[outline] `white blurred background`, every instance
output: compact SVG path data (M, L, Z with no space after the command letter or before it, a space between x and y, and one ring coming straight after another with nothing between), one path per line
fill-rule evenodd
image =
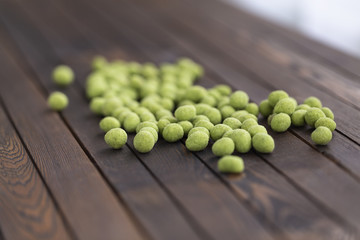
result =
M274 22L293 28L311 37L355 56L360 57L360 0L226 0L233 4L263 17Z

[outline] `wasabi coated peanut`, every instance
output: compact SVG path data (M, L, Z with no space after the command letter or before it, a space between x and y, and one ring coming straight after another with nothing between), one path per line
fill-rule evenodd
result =
M196 110L196 114L199 115L204 115L207 110L211 109L211 106L210 106L206 104L200 103L195 105Z
M248 119L253 119L257 122L258 120L256 116L252 114L244 114L237 118L239 120L242 122L246 121Z
M105 99L100 97L96 97L92 99L90 103L90 110L94 113L99 115L102 114L102 107L105 101Z
M139 115L141 122L152 121L154 121L155 123L156 119L155 116L150 112L141 112Z
M172 124L168 124L164 129L162 135L164 139L168 142L175 142L183 138L184 134L183 128L178 124L176 123L170 123Z
M120 123L117 118L111 117L106 117L102 119L99 124L100 128L101 129L105 132L107 132L112 129L115 128L120 128Z
M210 131L210 133L211 139L215 141L219 139L228 131L232 130L233 129L229 126L224 124L216 124Z
M210 122L209 118L204 115L199 115L195 117L192 121L193 125L195 125L198 121L202 120L206 120L206 121Z
M233 129L236 129L241 127L242 123L238 119L233 117L228 117L230 118L226 118L223 122L223 124L227 125Z
M122 126L123 124L125 119L130 113L134 113L130 110L128 109L126 109L120 113L117 117L117 118L121 124Z
M267 117L272 114L273 110L273 108L270 104L268 100L266 99L261 102L259 106L259 110L262 116L266 118Z
M194 102L200 102L207 94L207 92L205 88L197 85L198 86L193 86L188 89L185 94L185 98Z
M230 95L232 91L230 86L224 84L221 84L217 85L213 88L216 89L221 95L226 96Z
M325 145L329 143L332 139L332 134L331 130L326 127L320 126L314 130L311 135L311 138L315 144L321 145Z
M210 131L214 126L210 121L202 120L198 121L195 125L195 127L204 127Z
M153 148L155 143L154 136L148 131L139 131L135 136L133 142L134 147L137 151L141 153L145 153L150 152Z
M64 109L68 106L68 99L66 95L60 92L52 92L48 98L48 105L51 109L56 111L60 111Z
M189 135L185 143L187 149L191 151L199 151L203 150L207 147L209 140L209 135L204 132L199 130L189 134Z
M326 116L327 117L333 120L334 120L334 115L331 109L327 107L322 107L321 109L324 113Z
M312 107L312 108L309 109L305 115L305 121L309 126L314 127L315 123L318 119L322 117L327 117L321 109Z
M275 145L273 138L269 135L265 133L257 133L252 139L252 144L254 148L257 152L264 153L270 153L274 151Z
M207 110L204 114L204 115L208 117L211 123L215 125L216 124L221 123L222 119L222 117L221 113L218 109L214 108L211 108Z
M170 124L170 121L167 119L160 119L157 123L158 128L160 133L162 134L164 128L169 124Z
M259 112L259 108L257 104L255 103L249 103L245 108L245 110L251 114L256 115L254 116L258 116Z
M183 128L184 134L184 135L188 135L189 131L193 128L193 124L189 121L181 121L177 123Z
M235 109L244 109L247 105L249 101L249 96L243 91L235 91L230 97L230 105Z
M208 105L212 107L214 107L216 105L217 101L218 100L214 99L216 98L210 95L208 95L204 97L201 101L201 103L207 104Z
M286 91L280 90L276 90L274 91L269 94L268 99L270 106L275 107L276 103L282 99L287 98L289 97L288 93L284 92Z
M130 110L129 108L122 106L117 108L111 113L111 117L112 116L117 118L119 115L121 113L126 110ZM94 99L96 99L95 97Z
M247 130L247 132L249 128L253 126L258 125L257 121L256 121L253 119L248 119L244 121L241 126L241 129Z
M105 57L101 56L95 56L92 61L92 65L91 63L93 69L96 70L100 69L107 65L108 62L107 61Z
M194 133L198 131L200 131L206 133L210 138L210 134L209 130L203 127L195 127L193 128L189 131L188 136L189 136Z
M304 104L306 104L310 106L311 107L321 108L322 107L322 103L321 102L318 98L311 96L304 100Z
M295 111L300 110L307 110L311 108L309 105L305 104L302 104L298 105L295 109Z
M218 168L220 172L227 173L240 173L244 171L244 163L242 158L237 156L223 156L218 162Z
M241 122L240 117L250 114L245 110L239 110L235 112L230 116L238 119L239 119Z
M292 125L293 125L297 127L300 127L305 125L305 115L307 111L305 110L299 109L301 110L297 110L291 115L291 119Z
M268 118L267 121L268 125L271 125L272 118L276 115L278 114L273 113L275 114L271 114Z
M106 143L111 147L114 149L118 149L122 147L127 141L127 135L125 131L123 129L119 128L113 128L106 133L104 138Z
M125 117L124 121L123 126L126 131L126 132L130 133L135 132L135 131L137 127L139 123L140 125L140 120L139 116L135 113L130 113Z
M261 125L257 125L250 127L248 130L249 134L250 132L251 137L252 137L258 133L267 133L267 131L265 127Z
M236 110L232 107L228 105L226 105L220 108L220 110L221 114L223 119L227 119L225 118L231 117L231 116L235 111Z
M329 128L332 132L336 129L336 125L335 121L330 118L326 117L321 117L323 118L319 118L315 123L315 128L317 128L321 126Z
M289 115L290 115L294 112L296 107L296 103L290 98L284 98L280 100L279 100L275 106L273 112L276 113L285 113Z
M72 83L74 79L74 74L72 70L69 66L63 65L58 65L53 71L52 76L55 83L60 86L66 86Z
M188 121L192 119L196 116L196 108L194 106L190 105L184 105L186 106L182 106L176 109L175 113L175 117L180 121Z
M212 147L212 151L215 156L223 156L230 155L234 152L235 146L235 145L232 139L227 137L225 137L218 140L214 143Z
M123 106L123 105L122 101L119 98L115 97L111 97L113 98L106 99L102 107L102 112L104 116L110 116L114 110L118 108L119 107Z
M146 122L142 122L137 125L136 129L136 133L138 133L142 128L147 127L151 127L155 129L157 133L158 131L159 133L159 129L156 123L154 122L148 121L144 121Z
M233 140L235 144L235 149L240 153L247 153L251 148L251 136L246 130L242 129L235 129L237 130L232 130L229 134L225 133L224 135L225 135Z
M289 115L284 113L279 113L272 117L271 124L270 124L273 131L278 132L285 132L291 125L291 119Z
M149 132L153 135L154 139L155 144L158 140L158 134L156 130L154 128L150 127L144 127L142 128L141 128L139 132L142 131L147 131Z

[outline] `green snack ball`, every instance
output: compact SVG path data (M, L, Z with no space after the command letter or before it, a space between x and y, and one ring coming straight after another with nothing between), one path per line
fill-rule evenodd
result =
M295 111L300 110L307 110L311 108L309 105L305 104L302 104L298 105L295 109Z
M188 89L187 90L185 94L185 98L194 102L200 102L207 94L207 92L205 88L197 85L198 86L193 86Z
M248 131L250 133L251 137L252 137L258 133L267 133L267 131L265 127L261 125L256 125L251 127L250 127Z
M183 129L185 135L188 135L189 131L193 128L193 124L189 121L182 121L178 122L178 123Z
M151 133L153 135L155 143L158 141L158 134L156 130L152 127L145 127L141 128L139 132L142 131L147 131Z
M183 129L179 124L175 123L170 123L172 124L168 124L164 129L162 135L164 139L168 142L175 142L183 138L184 134L184 130Z
M291 125L291 119L289 115L284 113L279 113L272 117L271 124L270 124L273 131L278 132L285 132Z
M334 115L331 109L327 107L322 107L321 109L324 113L326 116L327 117L333 120L334 120Z
M209 118L204 115L199 115L194 118L192 120L193 125L195 125L198 121L202 120L209 121L210 122Z
M135 113L130 113L125 117L124 121L123 126L126 131L126 132L130 133L135 132L135 131L137 127L140 123L140 119L138 115Z
M216 98L210 95L208 95L204 97L201 101L201 103L206 104L213 107L216 106L217 102Z
M274 91L269 94L268 99L270 106L275 107L275 106L277 103L279 101L284 98L288 98L289 97L288 93L284 92L286 91L281 90L278 90Z
M266 118L267 117L271 115L273 111L273 107L270 105L269 100L266 99L261 102L259 106L259 110L262 116Z
M150 112L143 112L139 114L139 115L141 122L150 121L156 121L156 119L154 115L155 114L153 114Z
M165 116L160 119L166 119L170 121L170 123L177 123L178 121L175 117L171 116Z
M214 108L211 108L207 110L204 114L206 116L207 116L212 124L216 124L221 123L222 119L222 117L221 113L218 109Z
M102 119L99 124L100 128L101 129L105 132L107 132L112 129L115 128L120 128L120 122L114 117L106 117Z
M192 134L198 131L201 131L207 134L208 136L209 137L210 137L210 133L209 130L203 127L195 127L191 129L188 134L188 137Z
M113 128L106 133L104 138L106 143L111 147L114 149L118 149L125 145L127 141L127 134L123 129L119 128Z
M134 147L137 151L141 153L145 153L149 152L153 149L155 142L154 137L152 133L148 131L139 131L135 136L133 142Z
M223 156L218 162L218 168L220 172L227 173L240 173L244 171L244 163L242 158L237 156Z
M257 152L264 153L270 153L274 151L275 145L273 138L269 135L265 133L256 133L252 139L252 144L254 148Z
M176 109L175 113L174 113L176 118L180 121L186 121L193 119L196 115L196 108L194 106L190 105L184 105L186 106L182 106Z
M132 111L128 109L127 109L123 111L117 116L117 118L121 124L122 126L124 123L125 118L129 115L128 114L132 113Z
M275 106L273 111L275 112L273 113L285 113L289 115L290 115L295 111L296 105L294 101L292 99L288 98L284 98L280 100L279 100L277 104Z
M332 131L334 131L336 129L336 125L335 121L330 118L326 117L321 117L323 118L319 118L315 123L315 128L317 128L321 126L323 126L328 128Z
M160 133L162 134L164 128L169 124L170 124L170 121L168 119L162 118L164 119L160 119L157 123L158 128Z
M232 130L233 129L229 126L224 124L216 124L210 131L210 133L211 139L215 141L219 139L228 131Z
M258 125L257 121L254 121L256 120L250 118L250 119L245 120L242 124L241 127L243 129L247 131L248 131L248 130L250 127Z
M108 62L107 61L105 57L101 56L95 56L92 61L92 69L97 70L101 69L106 66Z
M235 149L240 153L246 153L250 151L251 147L251 136L246 130L242 129L235 129L237 130L232 130L229 134L228 132L224 134L225 136L230 138L234 141L235 145Z
M207 111L212 108L211 107L211 106L208 105L203 103L200 103L195 105L196 110L196 114L199 115L204 115L206 111Z
M310 97L309 97L304 100L304 104L306 104L310 106L311 107L321 108L322 107L322 103L321 102L318 98L312 96Z
M242 122L246 121L248 119L252 119L256 121L257 122L258 120L256 116L252 114L244 114L237 118L239 120Z
M163 98L162 100L161 98L160 104L161 106L170 111L172 111L174 108L174 101L171 99L167 98Z
M48 105L51 109L56 111L60 111L64 109L68 106L68 99L66 95L60 92L52 92L48 98Z
M305 115L305 120L308 125L312 127L314 127L317 120L322 117L326 117L325 113L320 109L318 108L313 107L309 109Z
M103 104L104 104L106 100L104 98L98 97L96 97L92 99L90 103L90 110L94 113L100 115L102 114L102 110Z
M74 73L70 67L65 65L58 65L53 71L52 76L55 83L60 86L67 86L73 82L74 78Z
M235 111L236 110L232 107L228 105L226 105L220 108L220 110L221 114L223 119L227 119L225 118L231 117L231 116Z
M230 97L230 104L233 108L238 110L240 109L244 109L247 105L249 101L249 96L243 91L235 91Z
M195 127L204 127L210 131L214 126L211 122L205 120L202 120L198 121L195 125Z
M256 116L258 116L259 112L259 108L257 104L255 103L249 103L245 108L245 109L247 112Z
M209 137L208 134L200 130L197 130L190 134L189 132L189 135L185 143L187 149L191 151L199 151L204 150L207 146L209 141Z
M299 109L301 110L297 110L291 115L291 119L292 125L293 125L297 127L300 127L305 125L305 115L307 111L305 110Z
M320 126L314 130L311 135L311 138L314 143L318 145L325 145L329 143L332 139L332 133L330 129L329 128L322 126Z
M126 110L130 110L129 108L122 106L117 108L111 113L111 116L116 117L120 116L118 115L120 114L124 111Z
M155 132L159 132L159 130L158 125L154 122L148 121L144 121L146 122L142 122L137 125L136 129L136 133L138 133L142 128L146 127L150 127L154 129L155 130L157 131Z
M115 97L111 97L111 98L105 100L105 101L102 108L102 112L104 116L110 116L114 110L118 108L119 107L123 106L123 104L121 100L119 98Z
M231 94L232 90L230 86L224 84L220 84L218 85L217 85L213 88L216 89L221 95L226 96L227 96Z
M237 118L231 117L226 118L223 122L223 124L227 125L233 129L236 129L241 127L242 123Z
M245 110L239 110L235 112L230 116L238 119L241 121L240 119L242 116L249 115L249 113Z
M171 116L172 118L173 114L172 115L171 111L165 109L161 109L157 111L156 111L155 115L157 119L162 119L160 118L167 116Z
M217 108L218 108L220 109L225 106L230 106L234 111L236 110L229 105L230 103L230 98L228 97L223 97L218 101Z
M212 148L212 152L213 152L215 156L223 156L230 155L234 152L235 146L235 145L232 139L227 137L225 137L218 140L213 144Z

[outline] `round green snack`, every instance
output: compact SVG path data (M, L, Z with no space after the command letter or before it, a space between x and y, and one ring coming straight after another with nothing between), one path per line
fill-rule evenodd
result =
M222 119L222 117L221 113L218 109L214 108L211 108L207 110L204 114L206 116L207 116L212 124L216 124L221 123Z
M209 135L204 132L200 130L197 130L190 134L189 132L189 135L185 143L187 149L191 151L200 151L206 148L208 144L209 140Z
M226 105L220 108L220 110L221 114L223 119L225 119L231 116L235 111L236 110L232 107L228 105Z
M259 133L255 135L254 136L252 139L252 144L255 150L261 153L270 153L274 151L275 145L273 138L269 135L265 133Z
M321 108L322 107L322 103L321 102L318 98L311 96L304 100L304 104L306 104L310 106L311 107Z
M267 117L272 114L273 110L273 108L270 104L268 100L266 99L261 102L259 106L259 110L262 116L266 118Z
M207 134L208 136L209 137L210 137L210 133L209 130L203 127L195 127L193 128L189 131L188 136L189 136L194 133L198 131L201 131Z
M196 110L196 114L199 115L204 115L206 111L210 109L212 107L206 104L200 103L195 105Z
M280 90L276 90L274 91L269 94L268 99L270 106L275 107L276 103L282 99L287 98L289 97L288 93L284 92L286 91Z
M325 145L329 143L332 139L332 134L331 130L326 127L320 126L314 130L311 135L311 138L315 144L321 145Z
M235 145L232 139L227 137L217 140L213 145L212 148L212 152L213 152L215 156L223 156L230 155L234 152L235 146Z
M179 124L175 123L170 123L172 124L168 124L164 129L162 135L164 139L168 142L175 142L179 140L184 136L184 132L182 127Z
M256 121L253 119L248 119L246 120L242 123L241 128L247 131L248 131L249 128L253 126L258 125L257 121Z
M271 114L268 118L267 121L268 125L271 125L272 118L276 115L278 114L273 113L275 114Z
M323 126L328 128L332 131L334 131L336 129L336 125L335 121L330 118L326 117L321 117L323 118L319 118L315 123L315 128L317 128L321 126Z
M182 106L176 109L175 113L175 117L180 121L188 121L192 119L196 116L196 108L192 105L184 105L186 106Z
M241 115L240 117L236 118L242 122L242 123L248 119L252 119L256 121L257 122L258 120L256 116L252 114L243 114L245 115Z
M240 109L244 109L247 105L249 101L249 97L246 92L242 91L235 91L230 97L230 104L233 108L238 110Z
M258 116L259 112L259 108L257 104L255 103L249 103L245 108L245 110L251 114L256 115L254 116Z
M279 100L275 106L273 111L275 112L273 113L285 113L289 115L290 115L295 111L296 105L294 101L290 98L284 98L280 100Z
M302 104L298 105L295 109L295 111L300 110L307 110L311 108L309 105L305 104Z
M90 110L94 113L99 115L102 114L102 108L105 101L105 99L100 97L96 97L92 99L90 103Z
M241 127L242 123L237 118L231 117L226 118L223 122L223 124L227 125L233 129L236 129Z
M121 100L119 98L115 97L111 97L111 98L105 100L105 101L102 107L102 112L104 116L110 116L114 110L118 108L119 107L123 106L123 104Z
M192 86L187 90L185 94L185 98L194 102L198 102L202 100L207 94L207 92L205 88L201 86Z
M160 133L162 134L164 128L169 124L170 124L170 121L168 119L162 118L164 119L160 119L157 124L158 128Z
M213 88L216 89L221 95L226 96L230 95L232 91L230 86L224 84L221 84L217 85Z
M214 126L210 131L210 133L211 139L215 141L221 138L224 134L225 133L228 131L232 130L233 129L229 126L224 124L218 124Z
M242 158L237 156L223 156L218 162L218 168L220 172L227 173L240 173L244 171L244 163Z
M136 129L136 133L138 133L142 128L146 127L150 127L156 130L156 132L160 132L159 131L158 125L154 122L148 121L144 121L146 122L142 122L137 125Z
M305 115L307 111L305 110L299 109L301 110L297 110L291 115L291 119L292 125L293 125L297 127L300 127L305 125Z
M334 120L334 115L331 109L327 107L322 107L321 109L324 113L326 116L327 117L333 120Z
M51 109L56 111L60 111L64 109L68 106L68 99L66 95L60 92L52 92L48 98L48 105Z
M267 133L267 131L265 127L261 125L257 125L250 127L248 130L248 131L252 137L258 133Z
M183 128L185 136L186 135L188 135L189 131L193 128L193 124L189 121L180 121L178 124Z
M130 133L135 132L135 131L137 127L139 123L140 125L140 120L139 116L135 113L130 113L125 117L124 121L123 126L126 131Z
M111 117L106 117L102 119L99 124L100 128L105 132L107 132L112 129L115 128L120 128L120 123L117 118Z
M147 131L151 133L153 135L155 143L158 141L158 134L156 130L152 127L144 127L139 130L141 131Z
M279 113L272 117L271 123L271 127L273 131L278 132L284 132L290 127L291 123L291 119L289 115L284 113Z
M305 115L305 121L309 126L314 127L315 123L318 119L322 117L327 117L321 109L312 107L312 108L309 109Z
M214 126L211 122L205 120L202 120L198 121L195 125L195 127L203 127L210 131Z
M204 115L199 115L195 117L192 121L193 125L195 125L198 121L203 120L209 121L210 122L209 118Z
M104 138L106 143L111 147L115 149L118 149L122 147L127 141L127 135L125 131L123 129L119 128L113 128L106 133Z
M66 86L72 83L74 79L74 74L71 68L65 65L58 65L53 71L52 76L55 83L60 86Z
M146 153L151 151L154 146L155 142L153 135L148 131L139 131L135 136L133 142L134 147L138 152L142 153Z
M233 140L235 144L235 150L241 153L247 153L251 148L251 136L246 130L242 129L235 129L237 130L232 130L229 134L225 133L224 135L225 135Z

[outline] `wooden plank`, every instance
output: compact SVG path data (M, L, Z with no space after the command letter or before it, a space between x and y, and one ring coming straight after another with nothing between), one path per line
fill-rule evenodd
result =
M116 239L121 235L125 238L138 239L142 238L124 209L119 203L112 192L76 141L57 113L48 110L45 100L31 82L11 60L1 46L0 53L0 74L3 82L0 92L11 117L41 173L73 229L79 239L97 239L101 238Z
M8 239L72 239L55 204L33 163L11 123L7 117L2 105L0 105L0 175L0 226L3 231L4 236Z
M324 175L324 174L321 173L321 169L319 168L323 167L330 168L334 175L334 176L339 175L337 176L344 180L344 181L339 184L339 189L340 191L344 183L345 186L345 182L352 182L351 184L354 189L358 189L358 184L343 172L339 169L333 164L318 154L314 154L314 153L313 149L312 149L307 146L303 144L293 136L290 139L294 139L295 144L299 144L305 149L307 149L307 157L314 156L319 156L320 161L322 166L320 167L316 165L318 164L313 163L314 170L318 168L320 169L319 170L320 175ZM346 194L350 199L350 201L352 201L351 199L355 200L352 195L352 191L350 191ZM315 174L315 177L319 177L320 180L323 177L318 174ZM109 7L109 9L107 9L107 16L111 12ZM142 19L142 21L147 23L151 21ZM354 214L353 217L358 218L358 214ZM335 211L336 209L336 203L333 207ZM139 27L133 27L133 29L139 29ZM152 28L146 27L143 28L146 29L150 29ZM338 212L341 216L342 213L339 210ZM121 21L119 18L116 22ZM351 211L350 207L347 211ZM301 160L303 159L297 159L297 161ZM115 19L111 20L115 22ZM145 35L149 37L149 34ZM289 141L289 135L287 137ZM327 178L325 174L325 180L326 178ZM330 181L331 179L326 179L329 180ZM321 200L325 200L324 198ZM333 203L330 204L334 204L334 201ZM124 21L124 19L121 20ZM160 38L163 39L163 37ZM119 16L121 15L116 15Z
M145 227L152 237L156 239L198 239L196 231L192 230L186 219L163 190L128 147L126 147L120 151L113 151L108 148L104 142L101 130L97 127L99 118L94 116L88 108L88 104L86 100L76 89L78 85L73 88L69 88L65 92L72 100L70 106L63 114L65 118L79 138L91 156L97 163L126 204ZM27 42L34 43L31 48L38 52L44 52L48 57L44 59L43 55L36 56L29 49L25 49L33 66L41 81L48 91L53 90L54 87L48 76L53 67L60 61L50 48L43 48L48 45L45 40L37 37L37 45L28 38L24 38ZM78 79L85 79L89 69L88 64L90 61L87 54L82 58L77 58L77 61L82 61L81 65L80 63L70 65L75 67ZM67 46L57 45L62 49L66 48L70 51L72 46L68 45ZM54 14L49 5L48 7L48 13ZM64 23L67 24L66 19L61 18ZM82 49L88 53L88 49ZM34 36L33 29L31 36ZM70 32L72 29L66 29ZM84 68L85 63L87 67Z

